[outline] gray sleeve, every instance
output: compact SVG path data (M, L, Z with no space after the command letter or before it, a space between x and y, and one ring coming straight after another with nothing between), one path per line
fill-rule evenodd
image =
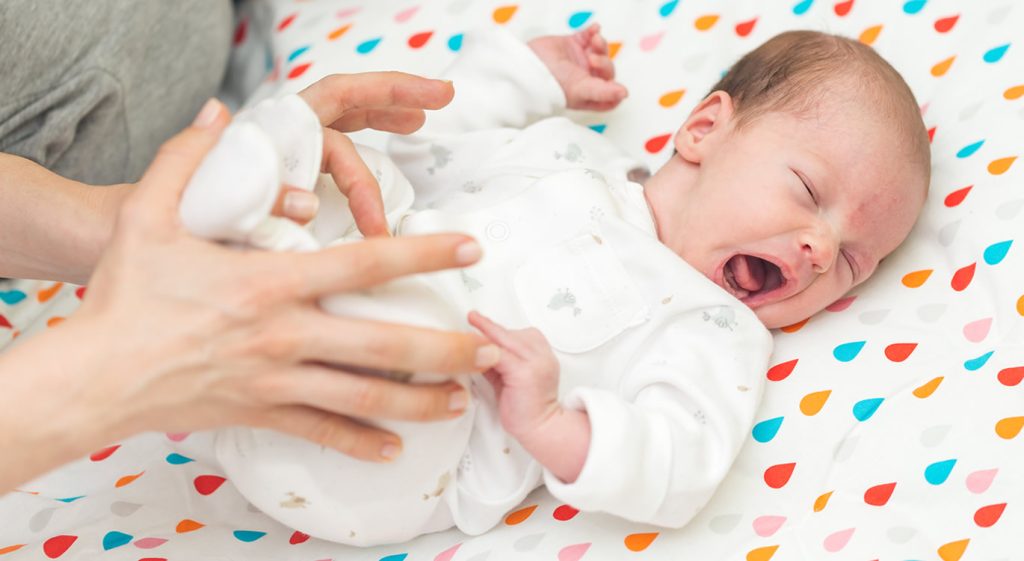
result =
M189 124L206 99L216 94L226 67L231 38L232 8L231 0L1 0L0 5L0 129L0 151L26 157L66 177L96 185L138 180L162 142Z

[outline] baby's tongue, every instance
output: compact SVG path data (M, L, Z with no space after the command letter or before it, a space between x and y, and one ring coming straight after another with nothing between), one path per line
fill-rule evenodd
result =
M736 255L731 261L735 283L748 292L753 293L758 291L763 287L765 279L765 267L764 262L760 259L744 255Z

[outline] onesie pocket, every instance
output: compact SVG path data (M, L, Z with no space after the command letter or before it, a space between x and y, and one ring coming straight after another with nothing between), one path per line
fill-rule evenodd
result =
M530 324L541 331L555 349L568 353L582 353L596 348L627 329L646 321L648 312L638 288L612 249L597 235L585 234L541 251L527 260L516 273L513 282L518 299Z

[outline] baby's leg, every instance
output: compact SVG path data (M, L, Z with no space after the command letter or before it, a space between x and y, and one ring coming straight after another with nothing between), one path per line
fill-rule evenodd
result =
M428 423L381 422L376 424L401 436L403 443L403 453L392 463L380 464L357 460L317 445L268 430L236 428L219 432L215 451L229 479L254 506L290 527L319 538L360 546L401 542L422 534L451 527L452 519L443 496L455 479L457 466L465 450L472 425L473 405L465 414L451 421ZM331 313L444 329L464 329L462 314L440 296L423 276L401 279L365 295L343 295L326 299L320 304ZM416 374L411 382L441 381L442 377Z

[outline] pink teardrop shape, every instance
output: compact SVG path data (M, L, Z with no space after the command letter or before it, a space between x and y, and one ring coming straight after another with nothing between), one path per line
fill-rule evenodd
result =
M558 554L558 561L578 561L584 555L591 545L591 543L581 543L567 546L561 549Z
M855 528L850 528L833 533L824 539L823 545L825 549L830 552L837 552L843 549L848 543L855 531Z
M760 516L753 521L753 529L760 537L768 537L774 534L783 524L788 519L783 516Z
M978 494L982 493L988 489L998 472L998 467L993 469L981 470L973 472L966 477L966 488L973 493Z
M963 327L964 336L970 341L976 343L982 341L988 335L992 321L991 317L974 321L967 324Z

